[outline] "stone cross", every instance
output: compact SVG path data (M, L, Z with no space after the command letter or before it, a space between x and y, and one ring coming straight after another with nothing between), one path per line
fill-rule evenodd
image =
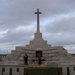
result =
M40 13L38 8L36 13L35 11L35 14L37 14L37 32L40 32L39 27L39 14L43 14L41 12Z

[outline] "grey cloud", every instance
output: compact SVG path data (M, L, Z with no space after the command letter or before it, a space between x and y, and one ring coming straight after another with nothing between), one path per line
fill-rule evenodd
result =
M9 1L6 5L5 3L3 8L4 10L2 12L3 15L0 16L4 17L0 19L3 20L3 24L1 24L5 26L6 24L6 27L10 27L11 25L11 27L18 26L21 24L22 25L27 25L27 22L29 24L34 22L35 21L35 17L34 14L33 14L36 9L36 8L40 8L40 9L43 13L42 18L45 18L47 16L48 18L49 14L51 16L52 15L53 16L55 14L59 14L68 12L66 13L71 12L75 11L74 10L74 6L75 6L74 2L70 2L72 3L70 5L68 1L67 2L58 0L54 1L56 0L46 0L42 1L44 0L39 1L39 0L38 1L36 0L35 1L33 0L32 1L28 0L18 0L20 1L16 0L18 1L13 0L13 1L9 3Z
M67 17L62 17L58 19L60 20L57 20L57 17L54 22L50 23L46 26L48 29L46 29L50 31L48 32L55 33L67 33L72 34L70 33L74 34L75 28L75 17L69 16L70 17L65 18Z
M63 15L71 14L75 12L75 0L8 0L4 1L0 1L0 30L3 30L8 29L8 32L2 36L4 37L2 38L0 38L0 44L4 45L3 46L1 49L5 48L4 49L4 50L6 49L10 49L16 46L17 45L24 45L30 41L32 39L33 35L33 34L35 31L34 25L31 24L34 24L36 21L36 15L34 15L34 13L38 7L39 8L41 12L42 10L42 15L40 15L42 23L45 19L46 22L48 18L49 19L54 18L58 16L58 18L56 18L52 23L50 20L50 23L44 26L42 24L41 28L42 26L41 30L43 33L43 37L48 40L48 43L51 43L53 45L61 45L65 46L66 45L75 44L74 40L75 36L75 28L74 24L75 20L75 17L72 17L71 15L66 18L66 17L61 16L61 18L59 18L59 16L65 14ZM18 30L15 29L22 26L26 27L25 28L26 29L20 28L22 29ZM10 46L10 48L6 48L9 46ZM28 26L30 27L27 28L27 26ZM28 29L29 28L31 29Z
M14 29L9 29L7 33L3 34L3 38L0 39L1 41L0 42L4 43L8 43L6 42L11 43L15 43L13 42L17 43L15 42L21 43L22 40L22 42L27 40L32 39L33 34L35 30L34 27L28 28L30 27L18 27L20 28L16 28L13 30Z
M65 47L64 45L65 49L67 49L69 53L75 53L75 45L65 45Z
M0 50L0 54L6 54L7 52L3 50Z
M70 45L74 45L75 43L74 39L75 37L75 32L74 34L75 30L75 19L74 15L73 18L70 14L70 16L64 17L62 17L57 20L57 17L51 24L51 22L47 25L45 27L44 32L44 36L47 40L48 38L49 43L53 44L54 45L63 45L61 46Z

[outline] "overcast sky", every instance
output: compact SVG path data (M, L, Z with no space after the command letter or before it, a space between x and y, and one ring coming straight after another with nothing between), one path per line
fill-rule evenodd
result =
M36 15L33 13L37 11L37 8L39 8L39 10L43 13L40 16L40 28L43 35L43 38L48 41L48 44L51 44L53 46L63 46L66 50L67 48L67 51L71 53L75 53L75 0L0 0L0 53L7 53L14 49L15 49L16 46L25 46L25 45L30 43L28 42L34 38L34 34L36 31Z

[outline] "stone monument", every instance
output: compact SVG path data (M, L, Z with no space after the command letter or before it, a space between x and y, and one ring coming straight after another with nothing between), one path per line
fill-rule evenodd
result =
M47 44L47 41L42 38L42 33L40 31L40 25L39 18L39 14L43 14L41 12L40 13L38 8L36 13L35 11L35 14L37 14L37 29L35 34L34 35L34 39L29 42L31 43L25 46L17 46L14 51L13 49L11 52L11 54L9 54L2 60L2 64L0 65L24 65L24 55L27 54L28 56L28 65L26 66L32 66L33 67L37 66L40 67L40 66L47 67L58 67L67 66L71 66L69 65L75 66L75 57L72 57L70 53L68 53L66 49L65 49L61 46L52 46L49 44ZM38 59L40 56L40 60L41 64L39 65L38 62L39 60Z

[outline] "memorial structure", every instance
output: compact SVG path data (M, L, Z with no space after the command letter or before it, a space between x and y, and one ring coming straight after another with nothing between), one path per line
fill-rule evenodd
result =
M38 8L36 13L35 11L35 14L37 14L37 29L35 34L34 35L34 39L29 42L31 43L25 46L17 46L14 51L13 49L11 52L11 54L9 54L4 58L2 60L0 64L3 65L25 65L24 62L24 55L27 54L28 56L28 62L27 60L28 64L26 65L34 67L36 66L41 67L39 66L48 67L57 67L68 66L72 66L70 65L75 66L75 57L72 56L70 52L69 54L66 49L65 49L61 46L52 46L49 44L47 44L47 41L42 38L42 33L40 31L40 25L39 18L39 14L43 14L41 12L40 13Z

